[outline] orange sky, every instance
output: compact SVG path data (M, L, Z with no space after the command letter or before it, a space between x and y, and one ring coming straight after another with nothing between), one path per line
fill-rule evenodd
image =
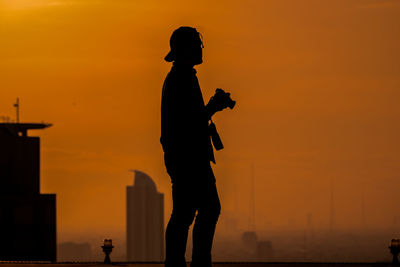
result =
M22 121L45 121L55 124L51 129L30 134L42 136L42 193L57 193L58 231L59 241L71 240L71 234L123 232L125 228L125 187L134 181L129 169L140 169L153 177L160 191L166 194L166 220L171 207L170 183L162 162L162 151L159 143L161 86L171 65L162 60L169 48L169 36L175 28L184 25L195 26L204 36L204 64L196 68L205 99L209 99L215 88L220 87L230 91L238 103L236 108L217 115L215 120L226 148L217 154L216 176L222 204L221 221L232 216L237 218L241 229L248 228L248 220L251 161L255 164L256 188L256 229L266 231L291 227L304 227L307 213L312 213L316 228L326 228L329 223L329 204L331 183L335 190L336 228L356 228L362 225L362 194L365 196L366 227L390 228L395 215L400 213L400 155L400 105L400 0L342 0L328 1L312 0L208 1L46 0L0 0L0 116L14 117L13 102L20 96Z

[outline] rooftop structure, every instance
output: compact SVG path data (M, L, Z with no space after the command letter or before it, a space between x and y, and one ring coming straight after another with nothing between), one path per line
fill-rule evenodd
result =
M33 130L44 129L52 126L52 124L40 123L16 123L2 122L4 123L0 123L0 130L4 130L10 134L14 136L27 136L27 131L29 130Z
M10 123L6 122L0 124L0 234L2 242L0 242L0 261L56 261L56 198L55 194L40 194L40 137L31 137L27 135L27 130L42 129L49 128L52 124L38 123Z

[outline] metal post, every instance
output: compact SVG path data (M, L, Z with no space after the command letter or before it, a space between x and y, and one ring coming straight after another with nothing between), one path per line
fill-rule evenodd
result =
M16 103L15 102L14 106L16 109L16 123L19 123L19 109L20 105L19 102L19 98L17 98Z

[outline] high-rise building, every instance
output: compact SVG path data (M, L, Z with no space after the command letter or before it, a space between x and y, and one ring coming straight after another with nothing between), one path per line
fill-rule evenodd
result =
M135 179L134 186L127 186L127 261L162 261L164 257L164 195L158 192L154 181L146 174L140 171L135 170Z
M0 240L0 261L56 261L56 194L40 194L40 141L39 137L31 137L26 134L28 130L48 128L51 124L35 123L0 123Z

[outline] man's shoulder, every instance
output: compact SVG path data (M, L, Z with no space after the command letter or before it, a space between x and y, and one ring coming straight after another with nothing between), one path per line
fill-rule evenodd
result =
M164 81L164 90L168 89L169 90L167 91L172 90L168 88L174 88L179 91L179 88L185 88L191 85L195 79L195 75L192 74L194 73L185 72L177 70L173 67L167 75Z

